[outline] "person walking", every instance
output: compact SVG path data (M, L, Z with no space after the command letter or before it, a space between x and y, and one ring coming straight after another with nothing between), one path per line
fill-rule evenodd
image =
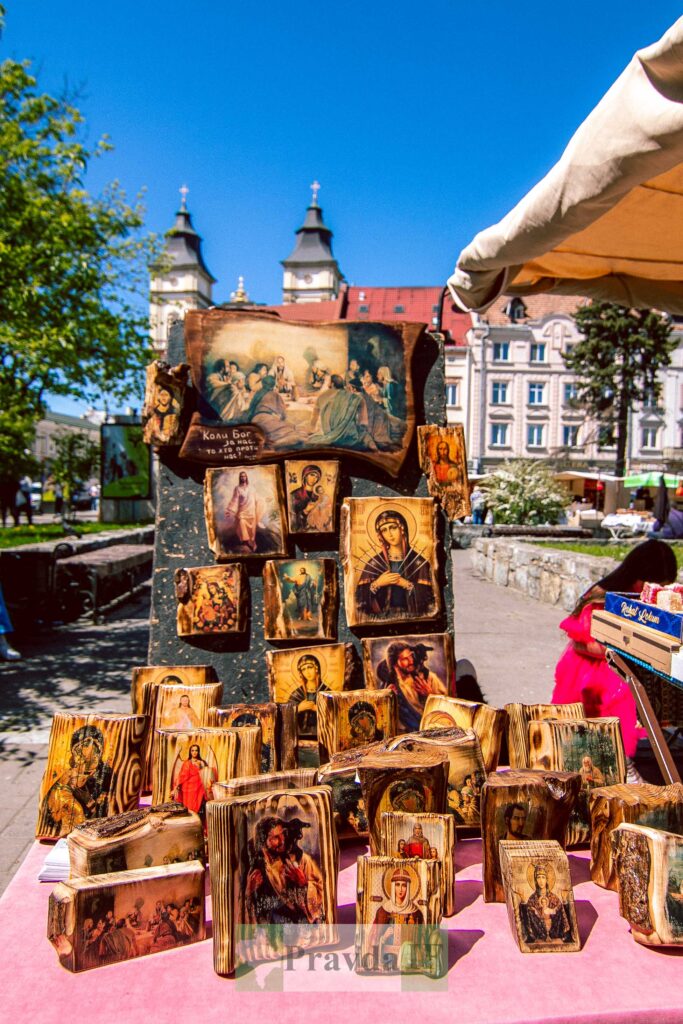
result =
M7 634L13 632L13 628L4 599L1 584L0 587L0 660L11 661L16 661L21 660L22 655L10 645L7 638Z

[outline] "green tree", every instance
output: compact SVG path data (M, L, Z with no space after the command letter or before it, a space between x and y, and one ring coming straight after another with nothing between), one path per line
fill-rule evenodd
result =
M28 62L4 61L0 66L0 411L0 429L13 420L23 425L22 445L31 426L42 414L47 393L94 402L104 393L118 399L130 395L132 386L149 357L148 292L148 265L159 258L159 246L154 236L143 234L143 212L139 202L130 206L116 182L94 196L83 185L89 165L111 148L105 138L93 146L86 145L83 117L67 98L55 98L40 91Z
M85 483L99 471L100 445L92 440L86 432L75 431L62 431L54 436L56 454L51 461L51 472L56 482L60 483L68 495L70 501L79 484Z
M557 523L561 514L569 503L569 495L554 478L551 470L542 461L531 459L516 459L507 461L482 481L481 488L485 492L488 506L492 511L495 523L536 525Z
M638 403L646 401L653 405L659 398L661 388L657 371L670 365L672 353L677 343L671 336L672 326L665 316L650 310L633 310L607 302L593 302L574 313L576 324L584 337L564 357L566 366L575 372L577 379L577 403L598 420L602 437L614 438L616 442L615 476L624 476L628 434L629 412Z

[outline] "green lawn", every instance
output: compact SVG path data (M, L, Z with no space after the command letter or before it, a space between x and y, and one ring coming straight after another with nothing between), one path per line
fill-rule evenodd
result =
M29 526L28 524L0 529L0 549L10 548L28 544L49 541L58 541L66 536L60 523ZM69 528L81 535L124 530L143 527L148 523L119 523L115 524L95 522L82 522L76 521L69 524Z
M621 561L632 548L637 545L631 544L600 544L565 542L544 542L543 546L591 556L610 558ZM679 571L683 568L683 544L671 543L676 557Z

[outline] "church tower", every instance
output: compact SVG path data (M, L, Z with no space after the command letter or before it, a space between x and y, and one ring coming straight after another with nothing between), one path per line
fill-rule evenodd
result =
M165 250L167 259L164 266L152 269L150 314L152 342L155 350L161 354L165 350L171 325L176 321L183 318L188 309L208 307L212 305L212 289L215 279L205 265L201 249L202 240L193 227L190 213L187 208L187 186L180 188L181 202L174 224L168 235Z
M343 276L333 255L331 246L332 232L324 223L322 210L317 201L320 185L316 180L311 186L313 195L302 226L296 232L297 240L291 255L281 262L284 269L283 280L283 303L307 303L334 300L338 295Z

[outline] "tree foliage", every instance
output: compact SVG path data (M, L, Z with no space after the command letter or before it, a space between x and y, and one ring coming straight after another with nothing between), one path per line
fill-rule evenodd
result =
M105 138L92 148L85 143L83 117L67 98L55 98L41 91L28 63L7 60L0 64L0 408L5 421L13 418L27 426L41 416L47 393L94 402L103 391L118 399L130 394L132 377L149 359L148 265L160 255L155 238L142 233L143 212L139 202L130 206L116 182L94 197L83 184L90 163L111 148Z
M624 476L628 434L629 411L639 402L655 404L659 397L661 388L657 373L669 365L676 341L671 339L672 326L664 316L651 310L632 310L608 302L593 302L574 313L577 326L584 336L564 358L567 367L575 372L577 379L577 403L598 420L603 440L612 437L616 440L615 475Z
M100 446L85 432L72 430L59 432L54 437L56 454L51 463L51 474L68 492L71 497L79 485L86 482L99 471Z
M563 511L569 503L568 494L554 478L551 470L541 461L533 459L516 459L507 461L490 474L481 484L482 490L486 493L487 505L492 510L495 523L536 525L557 523Z

